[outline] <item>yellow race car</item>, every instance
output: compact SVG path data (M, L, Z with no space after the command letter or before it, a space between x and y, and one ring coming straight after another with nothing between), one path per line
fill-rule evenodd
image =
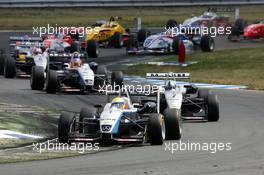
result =
M85 47L89 57L97 57L98 53L92 52L96 50L95 48L94 50L95 45L100 46L98 45L105 46L112 46L110 47L120 48L125 45L126 41L128 40L129 34L129 29L124 28L119 24L117 20L121 18L115 17L111 17L109 21L108 22L102 21L100 21L93 25L93 27L88 31L86 35L85 40L86 47Z

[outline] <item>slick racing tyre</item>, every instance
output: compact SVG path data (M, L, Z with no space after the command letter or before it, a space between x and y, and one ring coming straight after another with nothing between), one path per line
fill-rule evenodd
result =
M150 37L151 32L148 30L144 29L140 29L137 34L137 41L141 43L145 43L144 42L149 35Z
M88 57L95 58L97 58L99 55L99 46L97 41L95 40L88 40L87 42L87 46L86 50L88 55Z
M215 122L219 120L219 103L216 95L214 94L209 94L208 99L208 121L210 121Z
M182 123L180 110L171 108L166 108L164 112L164 117L166 132L166 140L179 140L181 138L182 132Z
M47 73L46 88L46 92L52 94L56 93L58 86L58 78L56 70L51 70Z
M123 45L122 37L122 33L118 32L115 32L113 36L112 37L111 41L111 45L116 48L121 48Z
M10 57L6 59L5 62L5 66L4 70L5 78L14 78L16 75L16 64L14 59Z
M84 124L81 122L84 122L84 118L94 119L96 114L96 109L94 107L90 107L89 106L82 108L80 113L79 120L79 133L83 133L84 128ZM92 129L94 128L90 127L88 126L90 125L85 125L89 127L85 129L90 133L95 134L97 130L96 131Z
M107 72L108 73L107 69L105 65L102 65L98 66L96 73L98 75L102 75L104 76L96 77L95 84L95 85L98 89L100 85L101 87L105 84L107 83L108 79L107 74L108 76Z
M4 75L5 59L5 55L1 49L0 51L0 75Z
M199 89L198 92L198 98L202 98L205 99L206 102L208 102L208 98L211 93L212 92L208 89Z
M231 28L231 32L228 36L228 40L233 41L237 41L239 38L241 34L244 34L240 32L238 27L236 26L232 26Z
M131 35L128 39L127 41L126 50L128 55L134 55L137 53L132 51L136 50L137 50L137 49L139 45L138 42L135 37L136 36ZM133 52L129 52L130 51L131 51Z
M72 43L70 49L71 54L72 53L76 52L80 52L81 50L81 48L80 43L75 41L75 42Z
M179 54L179 45L181 41L182 43L181 39L180 41L178 37L174 37L173 39L172 46L173 53L177 55Z
M34 90L43 90L45 82L44 72L44 68L40 66L33 66L32 68L30 81L31 89Z
M60 143L68 143L69 141L69 133L71 125L73 122L75 117L72 115L68 113L62 113L59 119L58 128L58 139Z
M111 75L111 82L112 86L115 85L121 86L120 87L120 89L123 83L124 77L123 76L123 72L121 71L113 71Z
M172 19L169 19L166 24L166 29L167 29L171 28L169 29L176 27L178 26L176 25L178 25L176 20Z
M238 31L240 31L242 33L247 25L247 21L243 19L237 19L235 22L235 26L237 27Z
M203 35L201 39L200 46L202 51L205 52L211 52L213 51L215 47L214 40L211 36L207 35Z
M165 138L165 128L164 119L159 116L161 115L157 114L150 114L149 121L147 128L147 133L149 140L150 144L153 145L162 145Z

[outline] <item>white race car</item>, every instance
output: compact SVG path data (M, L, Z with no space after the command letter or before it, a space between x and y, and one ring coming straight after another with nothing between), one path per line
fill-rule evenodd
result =
M64 113L60 116L58 128L58 137L59 141L64 143L77 142L107 142L130 143L144 143L148 142L152 145L162 145L165 138L165 128L164 117L159 111L157 100L145 100L144 103L133 103L128 92L126 90L126 94L121 94L110 101L103 107L100 105L96 105L93 107L86 107L81 110L79 117L68 113Z
M194 50L201 49L202 51L209 52L213 51L215 47L214 43L214 39L211 36L207 35L189 35L183 34L177 30L177 26L176 28L160 33L148 36L147 35L145 39L142 39L145 37L138 37L142 35L142 33L147 33L146 30L142 29L138 32L138 36L137 38L131 35L127 43L127 54L130 55L141 53L171 53L178 54L179 52L179 46L181 41L184 45L187 53L193 52ZM140 47L140 43L139 38L143 41L143 47Z
M226 15L221 15L221 16L215 13L216 12L206 11L208 12L204 12L201 16L194 16L185 20L182 25L188 27L199 27L203 26L210 27L225 27L230 26L229 19L230 18Z
M83 58L83 62L81 59L77 62L71 62L71 57L76 53L70 54L65 53L61 54L53 53L48 54L48 63L46 68L39 66L34 66L32 70L31 77L31 82L30 80L32 90L43 90L45 85L46 93L55 93L59 91L88 91L90 92L94 90L96 91L105 84L109 83L108 74L107 68L103 65L99 66L96 62L86 63L85 58L86 58L83 54L79 54L78 57ZM111 79L112 84L121 85L123 82L123 73L120 71L112 72ZM70 64L77 64L78 65L72 65Z
M13 78L16 76L29 76L31 71L31 68L35 65L43 66L42 63L45 63L40 59L45 59L45 56L40 56L39 52L35 52L36 49L40 50L41 54L42 52L43 51L39 48L43 45L41 41L41 38L24 36L25 37L10 37L10 57L7 53L1 58L0 63L1 63L0 70L0 74L4 74L6 78Z
M179 85L177 84L176 79L183 79L190 78L190 73L147 73L147 78L156 79L156 78L161 79L166 79L165 84L163 87L163 91L160 92L161 96L161 100L160 107L162 113L167 114L168 110L172 113L179 118L179 121L186 120L191 120L214 121L219 121L219 104L217 96L207 89L199 89L194 85L190 83L183 84ZM171 121L167 123L172 123ZM178 122L180 124L182 123Z

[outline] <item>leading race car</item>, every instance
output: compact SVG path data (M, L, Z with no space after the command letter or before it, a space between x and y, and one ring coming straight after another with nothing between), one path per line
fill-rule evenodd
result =
M257 22L253 24L249 25L246 23L248 22L242 19L237 19L234 26L233 25L231 29L231 33L228 37L229 40L232 41L238 41L246 39L246 40L259 39L263 39L264 37L264 21Z
M47 93L55 93L59 91L86 91L90 92L96 90L97 90L105 84L109 82L108 76L108 72L105 66L98 66L96 62L86 63L86 57L82 54L76 52L72 54L64 54L50 53L48 59L48 65L46 70L41 67L37 66L32 68L31 82L30 80L32 90L41 90L44 88L44 84L46 84L45 89ZM114 83L121 86L123 82L123 75L121 71L112 72L111 79L111 83L114 84Z
M86 40L85 44L86 44L85 48L87 48L88 55L90 56L92 54L89 54L90 48L90 46L88 45L94 44L94 41L97 41L99 45L104 46L111 46L117 48L121 48L128 39L129 34L127 30L119 24L117 20L121 18L115 17L111 17L109 21L108 22L102 21L97 22L94 26L94 27L89 30L88 31L88 32L85 39Z
M133 104L130 95L127 90L125 94L121 94L113 99L112 101L107 103L104 108L100 105L96 105L93 107L86 107L81 110L79 118L68 113L64 113L59 117L58 134L59 142L67 143L74 142L107 142L130 143L144 143L148 142L152 145L162 145L165 138L165 129L164 116L160 114L155 101L145 101L145 105L142 107L138 104Z
M146 30L142 29L138 32L138 34L137 38L132 36L129 39L127 43L127 54L131 55L139 53L171 53L178 54L180 42L182 42L184 45L187 53L193 52L194 50L201 49L202 51L209 52L213 51L215 47L214 43L214 39L210 36L208 35L194 34L196 35L190 34L184 34L178 30L177 23L175 20L174 22L170 20L167 22L170 23L170 27L167 31L153 35L148 36L149 31L148 33ZM140 43L143 43L143 47L140 47Z

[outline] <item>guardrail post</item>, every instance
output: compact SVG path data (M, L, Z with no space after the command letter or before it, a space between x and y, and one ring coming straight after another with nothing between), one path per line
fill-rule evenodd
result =
M138 17L136 18L137 24L137 31L139 31L141 29L142 21L140 17Z
M240 17L240 10L237 6L235 9L235 20L239 19Z

